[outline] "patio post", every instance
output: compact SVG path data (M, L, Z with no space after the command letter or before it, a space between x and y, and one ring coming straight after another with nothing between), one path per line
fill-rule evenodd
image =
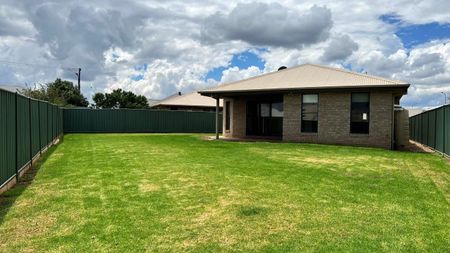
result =
M219 98L217 95L216 100L216 112L215 125L216 123L215 127L216 139L219 139Z

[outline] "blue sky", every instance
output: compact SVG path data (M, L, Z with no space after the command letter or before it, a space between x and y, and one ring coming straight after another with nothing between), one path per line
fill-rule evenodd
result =
M426 23L422 24L409 24L402 21L400 17L392 14L380 15L380 19L389 24L396 26L396 30L395 35L400 38L405 48L410 49L415 46L429 42L433 40L439 40L446 39L450 38L450 23L445 23L441 24L437 22Z
M239 67L239 69L246 69L252 66L256 66L261 70L265 69L264 68L265 61L258 56L255 51L247 50L243 52L234 55L228 65L224 66L217 67L209 71L205 76L205 80L209 79L213 79L217 81L220 81L222 74L224 70L233 67ZM256 50L260 52L268 50L264 48L261 49Z
M145 64L139 65L134 66L134 70L141 73L135 74L133 74L130 78L134 81L138 81L143 79L144 78L144 74L148 69L148 65L146 62ZM115 58L117 58L116 56Z
M434 22L421 24L410 24L402 20L398 15L392 14L386 14L379 17L382 21L395 27L395 34L401 41L404 47L407 51L407 54L413 48L434 40L450 39L450 24ZM233 55L231 60L227 65L214 68L209 71L205 76L205 80L212 79L220 81L222 77L223 71L229 68L236 67L240 69L246 69L252 66L256 66L262 71L264 68L265 61L256 54L254 50L246 50L246 51ZM350 63L343 63L342 66L347 69L355 71L364 71L362 67L356 68ZM268 48L259 48L258 51L268 51Z

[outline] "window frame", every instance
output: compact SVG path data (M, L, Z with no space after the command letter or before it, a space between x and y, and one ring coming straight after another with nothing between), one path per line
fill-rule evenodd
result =
M353 135L369 135L370 133L370 122L371 118L370 113L371 108L370 104L371 101L370 96L371 98L371 94L368 90L367 92L352 92L350 98L350 126L349 133ZM368 99L367 104L368 104L367 117L367 132L354 132L354 130L352 128L353 119L352 121L353 110L353 105L352 107L353 102L353 98L354 94L367 94Z
M305 94L301 94L301 98L300 115L300 124L301 124L300 128L300 132L306 134L316 134L318 133L319 113L319 108L320 98L319 93L303 93ZM316 122L317 122L316 131L305 131L303 121L303 108L304 104L313 104L311 103L304 103L304 96L306 95L315 95L317 96L316 109L317 107L316 115L317 119Z

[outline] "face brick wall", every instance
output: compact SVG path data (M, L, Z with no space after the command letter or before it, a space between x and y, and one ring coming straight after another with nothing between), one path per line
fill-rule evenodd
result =
M392 115L393 105L392 94L387 92L372 92L370 95L370 113L369 134L350 134L350 127L351 93L320 93L319 96L318 133L300 133L301 123L300 117L301 113L301 94L286 94L284 97L284 107L283 134L283 140L288 141L310 142L334 144L342 144L391 148L391 139Z
M225 118L227 112L223 113L223 136L227 138L240 138L245 137L246 133L246 100L243 98L224 98L224 106L227 101L230 101L230 110L231 116L230 129L229 131L225 130Z
M329 93L325 92L319 94L318 133L301 133L301 94L297 93L289 94L284 94L283 141L338 144L379 147L388 149L391 148L393 105L393 100L392 93L386 92L370 92L370 99L369 134L350 134L350 127L351 93ZM241 138L246 136L246 102L245 98L225 98L224 103L231 100L231 124L229 133L224 130L223 137L234 138Z

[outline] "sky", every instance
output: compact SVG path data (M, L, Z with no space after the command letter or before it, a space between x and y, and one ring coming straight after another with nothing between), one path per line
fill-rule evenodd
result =
M153 99L161 99L180 91L184 93L211 87L277 70L281 66L291 67L306 63L321 64L408 82L412 85L400 103L406 107L428 108L443 104L445 100L443 93L450 94L450 3L445 0L395 0L364 1L358 0L282 1L245 1L179 0L163 1L139 0L130 1L112 0L80 1L0 0L0 85L15 85L33 87L61 78L76 82L76 69L80 67L82 92L89 100L95 92L109 92L119 87Z

